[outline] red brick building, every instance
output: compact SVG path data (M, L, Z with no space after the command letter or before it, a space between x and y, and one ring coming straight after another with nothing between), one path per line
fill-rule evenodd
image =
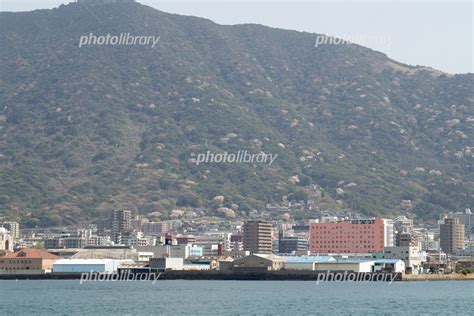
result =
M0 251L0 274L40 274L47 273L52 271L53 263L61 258L46 251L45 250L29 248L23 248L13 252L4 250Z
M384 231L384 221L380 217L375 219L353 220L348 220L320 223L310 223L310 251L316 253L363 253L380 252L384 250L384 242L385 236Z

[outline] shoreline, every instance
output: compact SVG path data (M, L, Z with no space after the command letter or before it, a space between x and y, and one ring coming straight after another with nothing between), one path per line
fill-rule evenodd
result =
M469 274L465 275L461 274L432 275L407 275L399 273L363 273L351 272L348 274L353 274L357 276L354 280L341 280L334 277L327 278L328 275L334 275L345 273L340 271L332 271L328 274L327 271L262 271L236 272L208 271L168 271L161 273L159 280L224 280L246 281L250 280L257 281L312 281L335 282L358 282L362 283L371 282L383 282L387 283L391 280L396 282L443 281L474 281L474 274ZM4 274L0 275L0 280L80 280L82 273L48 273L46 274L32 274L28 275L24 274ZM364 279L367 275L368 278Z

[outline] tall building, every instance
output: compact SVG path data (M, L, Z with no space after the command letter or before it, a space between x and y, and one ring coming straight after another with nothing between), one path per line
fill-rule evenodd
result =
M272 254L272 224L269 222L256 220L245 222L243 229L243 240L244 250L252 253L265 254Z
M316 223L310 223L310 251L316 253L362 253L383 252L387 233L384 226L384 220L380 218L372 219L342 220L336 222Z
M465 233L466 236L468 237L471 233L474 234L474 214L472 214L470 209L466 209L464 213L459 212L457 213L453 213L447 214L448 219L449 218L457 218L459 219L459 223L464 225Z
M464 249L464 225L459 223L459 218L445 218L444 223L440 225L440 244L441 248L445 253L450 254L456 254Z
M391 219L383 219L384 225L384 237L385 235L384 242L384 247L390 247L394 246L394 221Z
M2 226L9 231L13 238L18 241L21 237L20 231L20 227L18 222L4 222Z
M131 223L131 211L125 210L114 210L112 213L111 224L112 232L111 236L112 240L117 244L122 244L122 235L130 231L132 226Z

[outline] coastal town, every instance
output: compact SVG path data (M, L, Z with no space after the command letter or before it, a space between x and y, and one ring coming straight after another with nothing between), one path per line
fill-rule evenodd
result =
M451 276L472 276L474 271L474 219L471 211L443 214L436 225L429 226L406 216L401 216L391 219L377 217L371 218L359 216L348 217L342 212L324 212L319 218L307 220L265 220L256 215L251 219L219 221L175 219L162 221L153 221L142 215L136 215L128 210L112 210L108 221L84 227L21 228L18 222L4 221L0 230L0 278L46 276L58 277L86 273L131 273L138 274L161 273L173 275L177 278L206 278L232 275L237 278L253 273L276 273L280 277L291 279L292 273L305 273L309 278L317 272L384 273L395 273L409 279L447 278Z

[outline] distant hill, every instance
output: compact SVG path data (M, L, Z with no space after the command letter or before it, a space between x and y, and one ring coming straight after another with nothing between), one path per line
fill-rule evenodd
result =
M315 45L316 35L255 25L222 26L205 19L168 14L134 2L92 6L73 3L56 9L17 13L0 13L0 180L0 213L11 218L20 218L25 226L64 225L98 220L107 217L111 209L126 208L142 214L159 211L162 219L170 218L172 209L188 210L201 207L203 216L245 217L253 208L264 212L265 204L281 202L283 197L314 200L322 209L350 209L366 214L398 214L404 208L423 218L436 218L441 211L461 211L474 205L474 94L474 74L449 75L424 67L413 67L396 62L383 54L358 45ZM278 155L273 164L221 163L195 165L195 158L202 153L234 153L245 150L251 153L265 152ZM79 49L80 37L130 34L134 36L160 36L156 47L141 45L83 45ZM299 218L315 216L309 211L290 215Z

